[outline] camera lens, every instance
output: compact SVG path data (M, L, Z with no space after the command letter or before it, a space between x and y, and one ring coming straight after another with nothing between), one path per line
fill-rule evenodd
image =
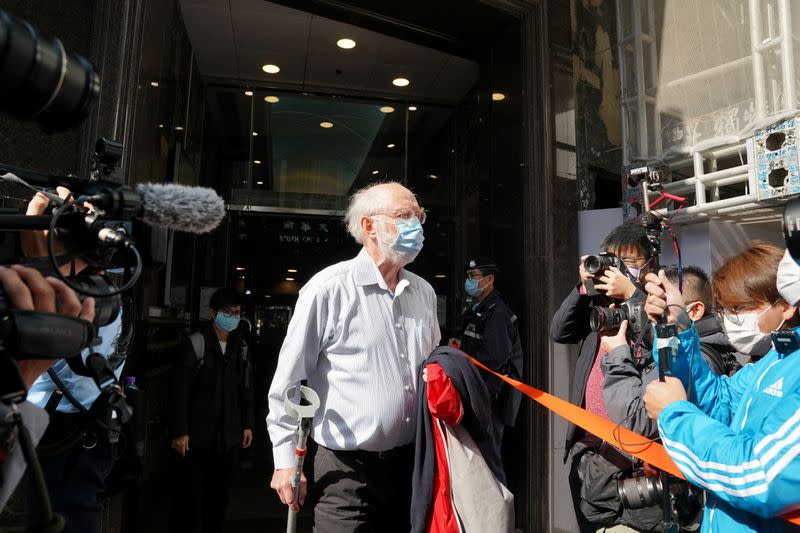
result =
M595 255L591 255L586 257L584 261L584 267L586 271L590 274L595 275L599 273L603 268L604 263L601 257Z
M100 80L92 65L84 58L75 54L67 54L61 42L57 39L40 35L28 22L16 19L0 9L0 109L24 120L37 120L47 131L60 131L76 125L86 117L93 102L99 94Z
M618 328L622 322L622 321L626 319L625 313L620 309L616 309L605 307L596 306L591 309L589 320L591 330L595 332L606 331L612 330Z
M636 477L620 480L617 485L618 494L624 507L630 509L638 509L662 504L662 486L660 478L645 476L641 475Z

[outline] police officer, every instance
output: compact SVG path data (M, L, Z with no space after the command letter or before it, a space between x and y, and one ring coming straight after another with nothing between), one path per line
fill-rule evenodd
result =
M471 355L496 372L521 380L523 367L523 354L517 324L517 318L501 298L494 286L496 276L499 270L494 260L485 256L467 260L466 269L465 292L476 301L466 308L462 318L462 327L460 339L451 339L450 344ZM502 439L505 427L514 425L521 399L521 393L510 387L506 386L496 377L483 373L492 403L493 422L492 433L492 441L499 454L502 446Z

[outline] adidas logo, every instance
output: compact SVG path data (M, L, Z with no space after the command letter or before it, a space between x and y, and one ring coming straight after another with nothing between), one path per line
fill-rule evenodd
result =
M783 394L782 393L783 377L782 377L774 383L765 388L762 392L776 397L781 398Z

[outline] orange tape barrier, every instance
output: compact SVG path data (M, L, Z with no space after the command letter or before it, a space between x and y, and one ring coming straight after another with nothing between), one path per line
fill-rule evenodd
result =
M670 459L663 446L656 442L646 442L647 438L564 400L509 377L496 373L466 353L462 352L478 367L494 375L556 414L623 451L640 459L676 477L685 479L675 463ZM781 518L800 526L800 509L783 515Z

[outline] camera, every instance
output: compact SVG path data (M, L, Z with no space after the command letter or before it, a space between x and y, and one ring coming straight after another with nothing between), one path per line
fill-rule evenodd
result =
M76 54L68 54L58 39L42 35L27 22L15 18L0 9L0 110L7 112L20 119L38 121L45 130L51 132L63 131L80 123L88 114L100 91L100 78L89 61Z
M586 271L594 276L602 275L602 273L612 267L619 268L622 272L626 272L626 268L624 262L617 256L609 252L604 252L597 255L590 255L585 258L583 264Z
M624 319L628 321L628 337L635 338L647 327L648 321L644 307L646 300L644 297L633 297L623 302L616 308L597 306L592 307L590 314L590 327L592 331L597 332L611 331L619 328Z
M663 501L663 485L661 477L646 476L641 470L637 475L618 480L617 485L618 496L624 508L633 510L662 505ZM686 482L671 477L669 484L671 513L682 527L686 527L696 524L701 515L703 500L703 492Z

